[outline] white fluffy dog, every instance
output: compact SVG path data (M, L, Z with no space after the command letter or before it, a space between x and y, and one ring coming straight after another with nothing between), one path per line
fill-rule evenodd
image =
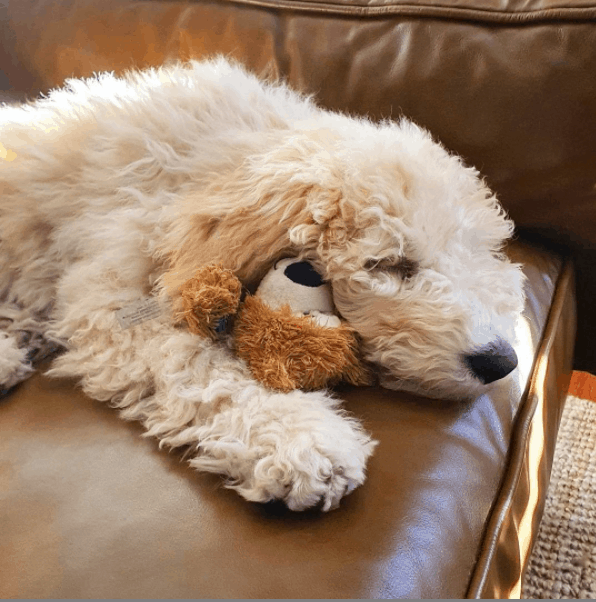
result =
M166 446L187 448L193 467L226 475L228 485L253 502L282 498L291 509L300 510L320 503L325 511L365 480L365 466L375 444L355 419L346 415L330 392L274 393L253 380L245 364L235 357L228 342L209 343L172 324L172 312L179 302L178 288L202 264L216 261L231 269L247 284L258 281L279 257L297 255L309 259L332 286L336 308L361 336L365 356L378 367L382 384L434 396L457 398L475 396L516 367L512 330L523 304L521 271L500 253L513 226L474 169L467 168L411 122L377 124L323 110L282 85L263 82L222 58L140 72L69 81L66 87L28 105L0 108L0 387L9 388L31 373L30 359L54 341L65 347L48 374L79 378L87 395L120 408L125 418L138 420ZM127 328L120 325L116 312L148 296L160 300L161 314Z

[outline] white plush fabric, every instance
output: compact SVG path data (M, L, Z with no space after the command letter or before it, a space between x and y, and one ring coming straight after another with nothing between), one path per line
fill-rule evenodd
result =
M279 258L296 255L308 259L332 286L336 309L359 333L368 359L378 365L386 385L453 399L474 395L486 390L461 358L498 337L510 341L523 301L521 271L499 253L513 226L476 172L448 153L423 130L407 121L378 123L327 112L282 85L263 82L222 58L118 76L104 74L89 80L73 80L43 99L21 107L0 108L0 299L4 307L19 307L35 325L43 324L45 339L61 343L67 351L53 363L50 376L78 377L87 395L120 407L125 418L139 420L168 447L187 446L194 467L227 475L228 485L250 500L284 499L291 509L304 509L322 500L325 510L337 505L342 496L364 482L366 462L375 447L370 437L328 392L277 394L258 385L226 344L202 341L172 323L171 311L179 306L178 288L199 266L216 260L232 270L248 285L255 284ZM5 330L1 337L0 384L7 388L31 372L18 340ZM164 310L160 316L123 330L114 313L148 294L159 298Z
M319 286L307 286L294 282L285 275L285 269L299 260L288 258L276 262L275 266L268 272L259 285L255 295L263 301L269 307L273 309L279 309L287 304L296 316L310 315L317 324L324 327L339 327L341 323L340 319L334 315L335 309L333 303L331 288L328 283L324 283Z

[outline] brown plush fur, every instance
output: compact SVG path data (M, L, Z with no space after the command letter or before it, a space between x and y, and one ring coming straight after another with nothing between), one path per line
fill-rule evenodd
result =
M204 265L196 271L194 277L186 281L180 288L180 294L174 309L174 320L176 324L186 321L191 332L214 340L216 337L215 328L219 319L227 315L236 313L239 305L241 294L241 283L231 271L225 269L220 265Z
M357 385L371 384L370 376L358 359L358 345L355 333L343 324L337 328L321 327L310 318L293 315L289 305L274 311L257 297L248 297L245 301L235 324L234 333L237 354L248 363L254 376L270 388L285 392L295 389L312 390L320 389L341 380Z
M321 327L311 317L294 315L288 305L275 311L258 298L249 296L244 302L236 320L233 333L236 351L248 364L254 377L271 389L286 392L296 389L311 390L320 389L342 380L355 385L372 385L371 376L359 358L358 342L354 330L343 324L337 328ZM220 317L238 312L241 293L241 281L229 270L223 268L221 264L211 264L200 267L179 289L180 295L174 305L174 320L177 325L186 321L191 332L215 340L215 328Z

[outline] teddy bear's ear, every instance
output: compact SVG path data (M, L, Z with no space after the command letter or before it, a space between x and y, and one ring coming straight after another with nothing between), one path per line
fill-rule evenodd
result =
M180 288L180 293L173 303L173 317L176 325L186 321L190 332L208 338L215 339L217 335L216 331L221 319L237 311L241 295L241 283L232 272L217 264L212 264L200 267L193 277L186 281Z

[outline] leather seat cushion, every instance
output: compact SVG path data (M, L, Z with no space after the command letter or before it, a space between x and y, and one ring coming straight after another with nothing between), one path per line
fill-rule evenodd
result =
M39 373L0 403L0 597L346 598L461 598L469 589L500 594L511 592L520 578L532 533L514 531L520 523L539 520L562 403L569 376L574 314L573 295L569 266L552 254L518 242L509 249L513 258L523 262L528 279L528 301L520 329L519 368L487 394L468 405L439 402L375 388L340 388L346 407L361 419L381 444L370 462L367 482L344 500L338 510L323 515L316 510L295 514L278 504L250 504L222 486L219 477L199 474L187 467L178 454L159 450L155 440L143 438L140 425L122 422L115 410L85 397L71 381L51 381ZM536 415L543 438L538 455L539 468L526 464L527 441ZM528 489L528 473L534 486Z

